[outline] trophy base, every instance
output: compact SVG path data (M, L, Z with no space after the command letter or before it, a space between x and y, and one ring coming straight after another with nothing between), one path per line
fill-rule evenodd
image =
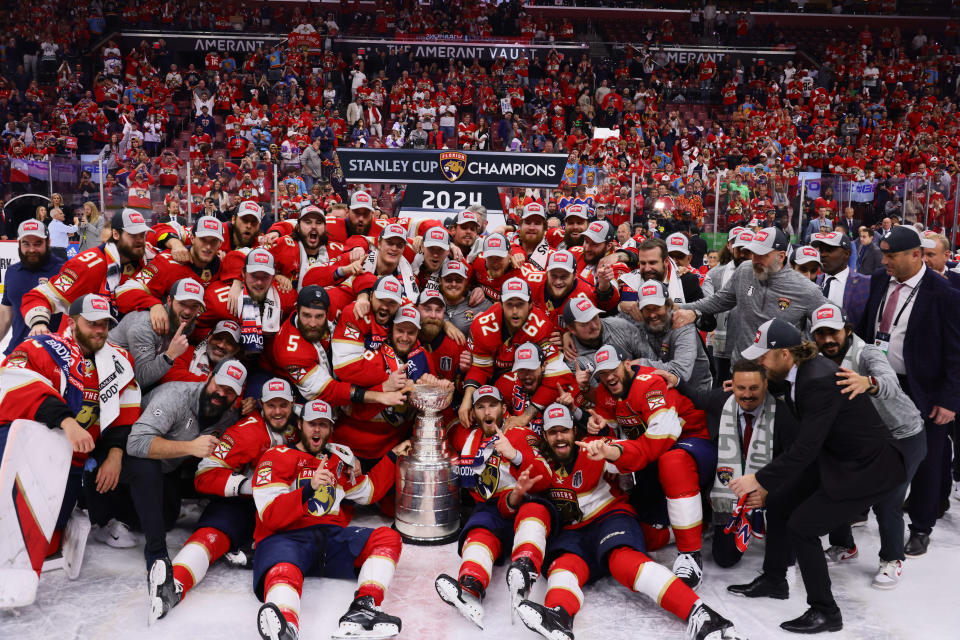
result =
M404 543L416 546L439 546L458 541L460 532L460 528L453 532L442 537L422 536L405 533L402 528L397 526L397 523L393 523L392 528L399 532Z

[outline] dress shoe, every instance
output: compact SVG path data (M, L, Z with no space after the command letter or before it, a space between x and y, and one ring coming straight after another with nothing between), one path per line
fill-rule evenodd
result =
M786 579L780 578L774 578L766 574L762 574L748 584L734 585L727 586L728 591L737 595L750 598L766 597L783 600L789 598L789 588Z
M919 557L926 554L929 544L930 534L911 531L907 542L904 548L904 554L909 557Z
M828 631L833 632L841 630L843 626L842 617L839 610L834 614L830 615L811 607L801 617L781 623L781 628L787 631L796 633L811 634L819 633Z

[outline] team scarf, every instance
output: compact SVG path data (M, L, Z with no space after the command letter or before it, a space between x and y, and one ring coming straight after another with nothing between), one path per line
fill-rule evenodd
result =
M727 342L728 312L715 314L717 324L716 328L712 334L712 341L715 352L729 355L726 346ZM726 286L736 269L735 263L731 261L716 268L721 270L721 280L720 289Z
M32 339L47 352L56 366L60 369L64 384L61 392L65 402L72 414L76 415L80 412L83 403L84 379L84 358L76 341L54 334L40 334Z
M841 364L842 367L856 372L860 372L860 359L862 351L866 344L860 337L855 334L851 334L851 341Z
M737 502L729 522L724 528L724 534L735 532L734 543L740 553L744 553L748 548L750 540L754 537L762 539L765 533L764 509L747 508L744 504L750 494L744 494Z
M457 471L461 487L468 490L476 488L477 484L477 479L482 473L488 461L495 451L494 444L499 436L495 435L489 436L483 436L481 431L477 429L477 437L482 438L474 455L462 454L457 461Z
M278 333L280 328L281 306L279 294L275 286L271 286L263 303L263 308L253 300L244 285L241 295L242 304L241 315L241 342L246 353L259 353L263 351L263 332Z
M549 244L545 237L534 250L530 254L526 261L537 267L541 271L545 270L550 253L552 252Z
M724 405L719 422L718 451L718 461L714 485L709 494L714 513L714 524L728 524L732 514L736 514L737 498L728 485L731 481L744 475L755 473L773 459L773 431L776 402L772 395L767 393L758 418L754 423L749 449L743 463L741 453L741 440L739 432L739 409L733 394L729 397ZM751 509L746 509L744 516L749 518Z
M437 271L430 273L427 277L423 287L424 290L433 290L439 292L440 290L440 274L443 269L437 269ZM418 253L414 258L411 264L411 269L414 274L419 274L424 262L424 257L422 253Z
M680 276L678 273L678 267L672 258L668 258L667 263L667 272L665 275L668 293L675 304L685 303L685 297Z
M113 293L119 285L123 271L120 260L119 252L115 243L109 242L100 246L107 260L106 287L108 292Z
M401 257L396 271L392 274L400 280L404 290L404 294L410 301L417 301L419 290L411 265L405 258ZM363 271L369 273L380 276L376 273L376 269L378 254L378 250L374 249L369 252L363 264Z

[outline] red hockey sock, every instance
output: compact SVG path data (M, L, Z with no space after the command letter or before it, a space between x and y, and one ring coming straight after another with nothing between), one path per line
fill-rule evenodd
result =
M501 553L501 544L499 538L490 531L483 528L474 528L468 532L463 545L461 555L462 559L458 577L470 576L478 580L485 590L489 584L490 576L494 563Z
M608 562L611 573L616 580L633 591L647 595L664 609L685 620L694 604L698 600L698 596L669 570L653 561L642 552L621 546L610 553Z
M669 544L670 532L666 527L660 526L656 526L641 522L641 527L644 537L646 549L652 551L662 548Z
M536 502L525 502L518 510L514 523L514 545L511 555L511 561L523 557L530 558L539 574L542 567L546 542L550 529L550 517L549 512L545 506Z
M686 553L700 550L702 546L702 508L699 487L699 479L696 462L692 456L683 449L673 449L662 455L658 460L658 476L667 499L667 511L674 534L678 550Z
M268 570L264 579L264 602L270 602L276 605L286 620L299 631L299 620L300 598L302 592L303 576L299 568L289 563L279 563Z
M358 579L357 597L369 595L373 598L376 605L380 605L394 574L396 565L402 550L402 540L398 532L387 527L379 527L372 531L355 564L360 568Z
M173 561L173 576L183 587L183 596L198 582L202 580L211 564L221 557L229 550L231 542L226 533L211 527L202 527L193 533Z
M548 590L543 604L550 609L559 606L571 616L576 615L583 604L583 596L582 587L589 577L589 570L584 560L577 556L568 553L562 555L552 563L549 570L547 586Z

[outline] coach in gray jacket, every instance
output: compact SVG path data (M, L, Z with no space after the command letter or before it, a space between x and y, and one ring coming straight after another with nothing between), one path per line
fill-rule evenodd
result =
M712 296L690 303L681 304L673 316L675 328L694 322L699 315L730 311L730 325L734 328L727 337L731 350L731 359L736 362L742 351L754 341L759 326L770 319L778 318L792 324L802 332L807 327L809 314L827 301L818 287L808 279L786 266L786 251L790 240L779 228L767 228L757 233L753 240L745 247L752 255L750 263L740 265L726 284Z
M149 391L170 369L177 357L183 354L189 346L188 338L194 329L196 320L204 310L204 287L199 282L188 277L175 282L170 299L165 305L169 318L167 335L160 336L153 330L149 310L133 312L126 315L117 326L108 333L111 342L128 350L133 357L135 378L145 398Z
M639 358L652 358L654 354L644 340L644 335L635 322L627 317L615 317L601 318L601 311L587 298L571 298L564 306L563 319L567 332L563 337L564 357L567 365L573 371L591 373L594 367L594 354L606 343L617 347L630 356L631 360ZM589 375L589 386L594 387L597 383L593 377Z
M158 559L169 563L165 538L165 530L176 521L180 510L179 481L179 466L191 458L200 459L212 454L221 434L240 417L239 411L233 408L248 376L245 368L238 360L228 359L219 363L206 382L170 382L159 387L133 427L127 441L127 454L124 458L120 482L127 482L146 537L144 553L148 571Z

